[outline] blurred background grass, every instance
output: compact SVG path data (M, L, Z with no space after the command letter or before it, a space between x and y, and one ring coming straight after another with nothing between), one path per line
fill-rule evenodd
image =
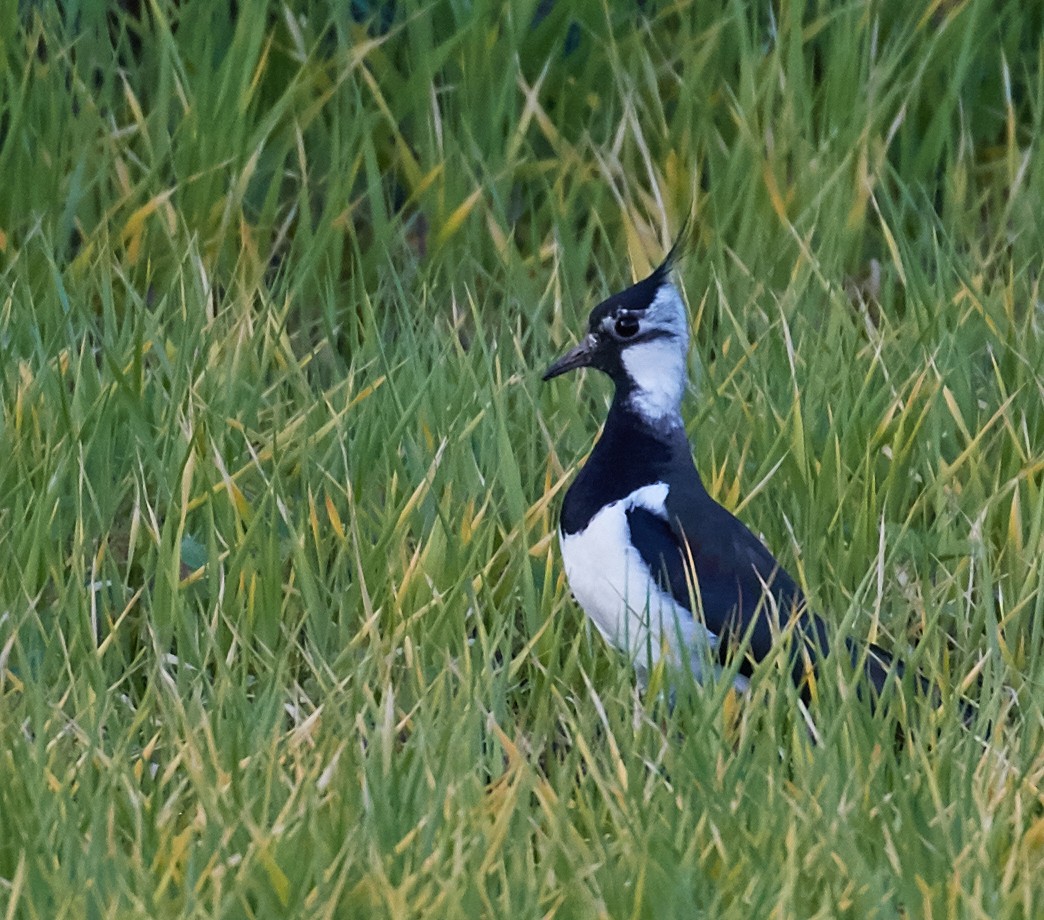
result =
M515 3L54 3L0 3L0 696L0 903L9 917L210 916L1036 916L1044 895L1044 438L1040 215L1044 204L1044 9L1017 2ZM822 677L813 746L790 686L768 666L742 701L713 686L668 713L589 631L564 586L552 532L561 493L594 437L610 390L593 376L540 388L537 372L576 335L590 306L655 263L690 209L695 237L679 274L692 307L694 392L685 409L707 487L762 534L834 624L905 652L949 694L962 689L982 704L977 732L911 698L869 713L838 673Z

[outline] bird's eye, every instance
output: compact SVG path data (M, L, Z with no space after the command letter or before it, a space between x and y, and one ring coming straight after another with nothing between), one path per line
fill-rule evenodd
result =
M622 316L615 321L614 330L616 336L621 339L628 339L633 337L638 333L640 326L638 320L630 316Z

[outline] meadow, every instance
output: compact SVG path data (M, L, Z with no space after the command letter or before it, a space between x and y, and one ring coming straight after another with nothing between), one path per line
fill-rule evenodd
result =
M0 2L0 917L1037 918L1044 912L1044 46L1044 6L1005 0L573 3L434 0L62 3ZM838 662L827 662L805 709L779 661L760 667L744 697L721 681L666 697L663 672L640 694L631 668L593 634L565 586L555 535L557 507L603 420L610 384L589 371L542 386L539 373L578 336L591 306L655 265L690 212L693 232L676 275L690 306L693 341L685 414L706 487L765 539L837 631L894 649L939 685L940 706L899 686L872 711ZM963 693L979 710L965 727L954 702Z

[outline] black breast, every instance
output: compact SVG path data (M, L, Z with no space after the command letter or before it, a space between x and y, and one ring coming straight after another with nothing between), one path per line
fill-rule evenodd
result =
M591 519L602 507L626 497L639 488L658 482L673 483L682 480L699 482L684 429L679 426L666 431L659 431L649 426L614 402L602 434L588 460L567 492L562 506L561 525L564 534L573 534L584 530Z

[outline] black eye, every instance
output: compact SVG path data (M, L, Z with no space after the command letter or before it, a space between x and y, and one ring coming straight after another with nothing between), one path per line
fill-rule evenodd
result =
M614 331L617 337L623 339L627 339L631 338L637 334L640 328L638 320L633 317L624 315L617 319L614 326Z

